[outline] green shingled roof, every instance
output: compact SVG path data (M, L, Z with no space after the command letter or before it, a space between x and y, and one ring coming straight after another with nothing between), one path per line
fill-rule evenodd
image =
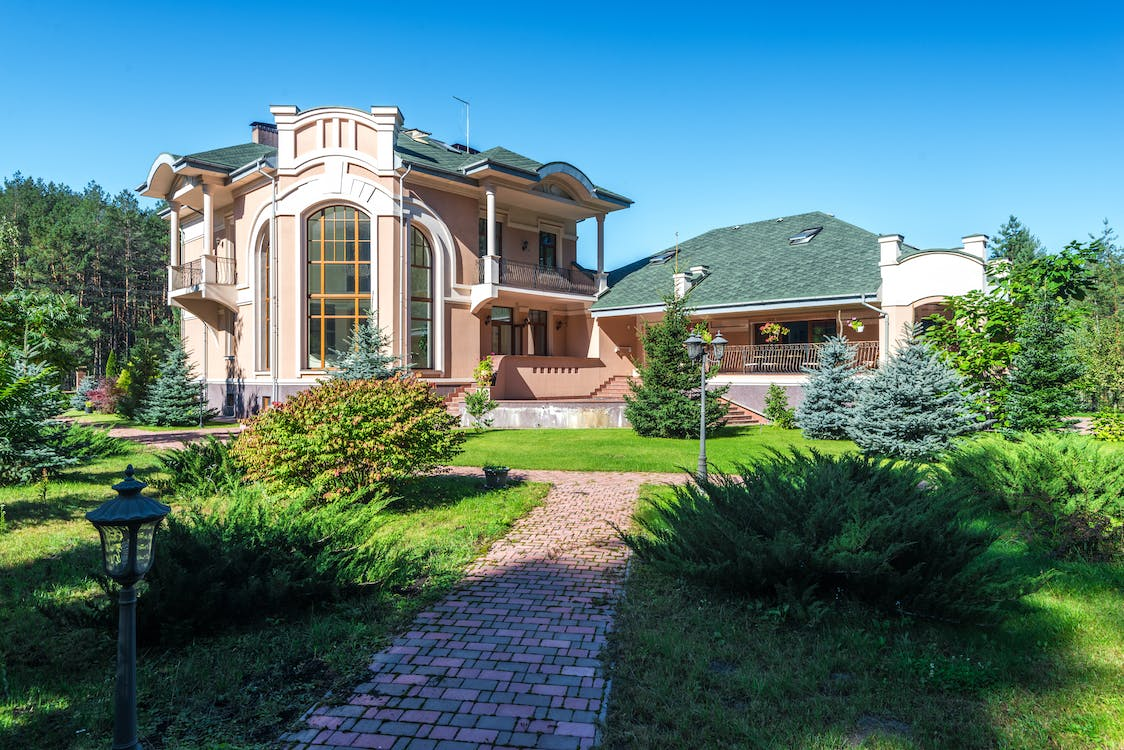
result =
M228 171L232 171L257 161L263 157L275 155L277 150L273 147L255 143L247 143L228 147L190 154L183 158L196 162L202 162Z
M820 212L815 212L717 229L680 243L678 265L680 272L699 265L709 267L709 274L692 288L688 300L694 308L744 305L876 293L880 284L878 235ZM609 290L591 307L594 311L662 304L662 296L672 291L675 266L674 246L609 273ZM823 230L805 245L789 245L789 238L806 229L823 226ZM666 254L672 254L667 263L649 262Z

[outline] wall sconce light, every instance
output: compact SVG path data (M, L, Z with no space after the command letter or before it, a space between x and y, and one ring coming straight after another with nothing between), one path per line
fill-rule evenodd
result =
M525 251L528 249L528 241L523 239L522 244L522 250Z
M555 325L555 330L557 331L562 329L565 325L565 321L562 319L557 319Z

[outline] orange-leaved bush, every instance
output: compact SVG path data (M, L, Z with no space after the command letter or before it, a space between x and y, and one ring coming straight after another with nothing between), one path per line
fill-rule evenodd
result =
M325 381L256 416L234 443L232 452L249 479L316 487L327 497L394 482L428 471L445 463L459 451L465 435L454 429L455 419L448 414L441 400L426 383L412 377L377 380L352 380L336 379Z

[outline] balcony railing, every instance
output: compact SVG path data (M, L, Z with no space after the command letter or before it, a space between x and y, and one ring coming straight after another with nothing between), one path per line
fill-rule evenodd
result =
M499 284L522 288L595 296L598 284L591 278L577 269L571 269L520 263L499 258ZM485 266L490 260L486 257L480 257L478 279L482 284L485 278Z
M776 344L727 346L719 371L723 373L755 373L759 372L784 373L800 373L803 367L817 367L823 343L813 344ZM872 368L877 367L879 342L868 341L849 344L855 352L855 363L857 367Z
M236 262L234 258L211 255L207 255L181 265L169 267L169 286L172 290L189 288L204 283L212 284L233 285L237 280Z

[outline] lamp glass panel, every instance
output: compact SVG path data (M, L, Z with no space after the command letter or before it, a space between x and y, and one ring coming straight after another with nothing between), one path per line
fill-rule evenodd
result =
M136 540L136 575L144 576L152 566L154 551L154 535L160 520L142 523L138 528Z
M696 361L700 359L703 353L703 341L698 335L691 335L684 343L686 344L688 355L691 360Z
M130 537L128 528L121 526L99 525L97 527L102 541L104 567L107 575L115 579L126 575L129 562L129 555Z

